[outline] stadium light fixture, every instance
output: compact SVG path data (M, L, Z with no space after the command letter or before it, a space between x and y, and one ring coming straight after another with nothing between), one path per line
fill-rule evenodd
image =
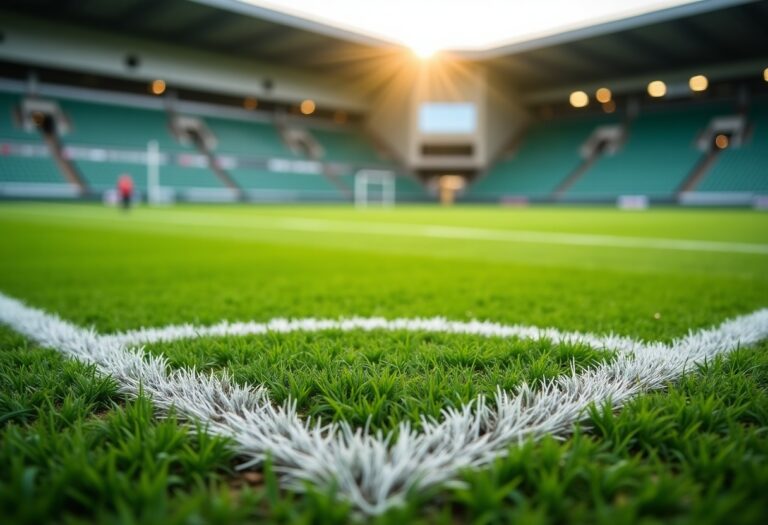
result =
M649 83L647 89L648 94L652 97L657 98L664 97L667 92L667 86L662 80L656 80Z
M729 144L729 139L727 135L722 134L718 134L715 139L715 144L717 148L722 150L727 148Z
M252 97L246 97L243 102L243 106L246 110L250 110L251 111L257 109L258 105L258 101L256 98Z
M596 90L596 100L601 103L605 104L612 100L612 93L610 89L603 87Z
M576 108L581 108L587 106L589 102L589 98L585 91L575 91L570 94L569 100L571 105Z
M162 95L166 90L166 82L160 79L152 81L150 88L151 92L155 95Z
M306 115L310 115L314 113L316 109L316 105L314 101L309 99L305 99L307 100L302 101L300 105L300 110L302 114Z
M694 75L689 80L689 86L692 92L700 92L705 91L708 87L708 78L703 75Z

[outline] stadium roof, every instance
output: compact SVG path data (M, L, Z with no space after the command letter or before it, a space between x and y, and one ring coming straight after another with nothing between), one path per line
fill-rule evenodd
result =
M251 4L407 46L417 52L430 51L426 55L443 50L484 51L543 37L654 12L700 0L595 0L580 2L569 0L538 0L534 2L511 2L507 0L373 0L335 0L331 2L324 0L239 0Z
M534 38L519 40L491 49L457 52L462 58L485 62L523 91L546 89L570 83L650 73L687 66L699 66L744 60L768 58L768 1L722 0L704 0L561 32L547 33ZM403 47L383 38L237 0L124 0L68 2L60 0L5 0L4 8L26 14L124 34L297 67L355 77L376 68L378 62L403 53ZM425 31L433 30L425 23Z

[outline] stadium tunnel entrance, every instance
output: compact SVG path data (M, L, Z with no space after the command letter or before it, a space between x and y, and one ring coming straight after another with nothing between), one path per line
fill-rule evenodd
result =
M440 203L444 205L452 205L463 193L466 188L477 175L477 172L473 170L455 170L446 169L442 170L420 170L418 173L419 178L424 181L431 193L438 196Z

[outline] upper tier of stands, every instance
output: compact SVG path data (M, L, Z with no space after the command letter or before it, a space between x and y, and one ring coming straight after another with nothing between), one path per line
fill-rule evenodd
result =
M549 197L567 176L581 164L582 160L579 153L580 147L598 125L617 122L618 118L590 117L573 119L565 121L550 121L534 124L529 130L514 155L497 163L485 176L470 186L467 191L467 197L482 200L498 200L506 196Z
M696 146L696 138L714 116L734 113L732 106L718 105L697 106L680 109L666 109L660 112L643 113L630 123L626 142L615 155L603 155L596 162L567 192L568 196L586 198L614 198L620 195L642 195L665 198L672 197L700 160L702 153Z
M750 113L750 120L753 124L752 135L740 148L729 148L722 151L712 168L698 185L696 191L721 192L768 192L768 102L763 102L756 105Z

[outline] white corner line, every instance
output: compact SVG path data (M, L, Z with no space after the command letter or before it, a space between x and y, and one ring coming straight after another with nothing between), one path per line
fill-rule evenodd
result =
M639 393L662 388L700 362L768 338L768 308L724 322L716 328L694 332L670 344L641 342L623 337L594 335L476 321L460 322L437 318L388 320L380 318L274 320L267 323L223 323L206 327L187 325L140 330L116 335L100 335L25 304L0 292L0 321L43 346L53 348L70 357L96 364L101 372L113 376L124 394L136 397L140 391L151 398L161 415L173 408L179 416L205 424L211 433L231 437L236 452L246 459L246 465L257 465L270 456L285 486L302 491L305 481L324 488L334 483L339 494L364 514L375 515L404 502L407 494L453 481L462 469L481 467L504 455L510 446L529 438L537 439L545 435L567 436L592 403L620 406ZM147 355L135 345L186 338L329 330L385 330L424 331L584 343L596 348L616 350L615 359L582 372L556 378L535 389L525 383L513 392L498 390L492 407L483 396L458 409L444 409L441 421L424 418L418 430L402 422L393 437L342 424L324 424L299 419L294 402L274 407L265 388L235 384L228 375L202 374L193 369L171 369L164 357Z

